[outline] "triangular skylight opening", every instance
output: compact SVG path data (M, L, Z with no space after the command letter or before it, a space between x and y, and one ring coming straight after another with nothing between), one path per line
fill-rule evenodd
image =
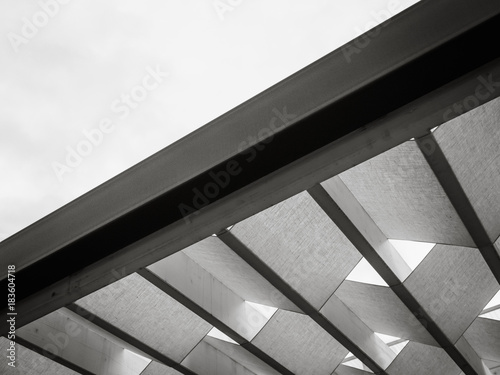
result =
M483 310L483 312L479 317L491 319L500 321L500 291L496 293L496 294L489 302L485 307Z
M494 310L492 310L486 313L479 315L479 317L488 319L500 321L500 308Z
M388 286L382 278L368 262L364 257L361 260L346 278L346 280L354 281L368 284L384 286Z
M379 333L378 332L374 332L383 342L387 344L396 355L405 347L408 342L408 340L404 340L398 337L393 336Z
M351 359L342 363L342 365L348 366L357 369L362 370L368 373L374 373L366 366L356 357L351 354L353 353L349 353L347 358L350 357Z
M151 359L143 356L133 351L124 348L122 353L123 357L122 359L127 363L134 363L138 370L140 369L141 372L145 370L146 368L152 361Z
M434 243L420 242L404 240L400 240L390 239L389 241L394 247L412 270L415 270L416 268L423 260L436 244Z
M493 307L500 305L500 291L498 291L488 303L483 310L487 310Z
M244 302L246 303L262 314L265 318L269 320L274 314L278 309L278 308L260 304L258 303L246 301Z
M349 360L356 358L351 352L348 352L344 359L344 361Z
M343 363L343 365L351 367L358 369L364 370L364 367L362 363L359 359L355 358Z
M224 341L234 344L239 345L238 343L233 340L225 334L216 328L214 327L208 332L207 336L208 336Z
M383 334L376 332L375 331L375 335L379 337L384 343L389 344L392 342L401 340L401 338L389 335Z
M405 340L389 346L397 356L400 353L409 342L409 340Z

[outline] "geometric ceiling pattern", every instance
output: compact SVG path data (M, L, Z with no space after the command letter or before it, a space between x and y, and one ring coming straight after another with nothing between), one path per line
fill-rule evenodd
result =
M260 210L211 236L205 236L180 249L173 247L163 259L155 259L123 276L118 268L111 283L90 293L74 291L94 281L70 278L71 287L63 292L76 298L63 306L16 329L18 365L14 370L4 359L0 364L0 373L26 374L227 375L275 375L279 374L350 375L374 374L407 375L483 375L500 374L500 321L491 317L500 305L486 306L500 290L498 260L500 256L500 99L492 99L412 139L407 138L387 150L352 163L347 169L311 183L304 189L276 203L263 204ZM389 240L415 241L435 244L416 266L408 264ZM367 263L383 284L366 272L363 282L348 279L359 264ZM138 240L139 249L162 247L154 244L158 234ZM0 337L1 352L9 352L10 341Z
M19 349L25 353L18 373L55 374L181 374L359 374L377 372L391 374L461 374L460 361L464 358L477 374L494 374L500 367L500 321L479 317L500 286L439 181L440 177L429 166L416 140L410 140L314 187L266 209L236 224L226 232L209 237L80 299L68 306L18 329ZM494 100L439 127L432 135L451 166L492 241L498 241L498 220L491 217L498 214L500 150L489 145L500 140L497 123L500 100ZM387 239L397 239L437 243L412 272L401 259L381 267L377 262L371 264L389 286L345 280L361 260L369 257L365 248L358 250L352 231L345 231L345 215L357 228L373 252L390 249L392 259L400 256ZM470 142L463 142L462 124L475 120ZM396 285L388 276L391 272L406 274ZM362 208L356 211L331 210L346 205ZM209 334L214 327L223 333L219 338ZM259 309L259 305L275 308L268 314ZM8 340L2 339L2 349L7 349ZM367 234L377 232L382 241ZM380 339L379 334L391 336L389 340ZM10 370L2 363L4 373Z

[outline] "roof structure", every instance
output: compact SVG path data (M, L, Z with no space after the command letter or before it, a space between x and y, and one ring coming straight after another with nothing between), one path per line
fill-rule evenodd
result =
M7 264L16 265L16 326L17 368L11 369L4 358L0 363L1 373L37 374L216 375L332 374L479 375L500 374L500 327L498 294L500 289L500 51L493 47L500 30L500 3L484 0L423 1L302 70L29 227L0 243L2 290L7 289ZM0 344L3 353L9 350L8 325L2 322ZM429 244L424 254L417 254L409 241ZM377 284L359 280L373 273L381 280ZM240 145L250 136L256 137L259 143Z

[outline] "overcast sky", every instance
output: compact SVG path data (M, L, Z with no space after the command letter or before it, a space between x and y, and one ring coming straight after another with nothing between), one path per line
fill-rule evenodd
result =
M103 1L63 0L1 0L0 5L0 120L2 132L0 136L0 240L11 235L133 165L350 40L378 20L374 13L402 10L417 1L360 0L356 1L318 0L109 0ZM83 132L98 128L103 121L107 123L107 130L88 154L75 162L76 167L55 171L54 165L64 165L69 152L87 139ZM124 101L122 94L130 96L133 91L137 100Z

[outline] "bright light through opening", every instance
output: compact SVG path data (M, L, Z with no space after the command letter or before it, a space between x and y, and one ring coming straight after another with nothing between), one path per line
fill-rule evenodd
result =
M479 317L488 319L500 321L500 309L497 309L481 315Z
M360 262L356 266L346 278L346 280L354 281L364 283L375 285L384 286L388 286L382 278L368 262L365 258L362 258Z
M137 353L128 349L124 348L123 355L126 363L129 363L130 365L134 364L135 367L136 365L137 370L142 372L151 362L152 360Z
M496 294L485 307L484 310L494 307L498 305L500 305L500 291L496 293Z
M247 301L244 302L246 303L262 314L265 318L269 320L274 314L278 309L274 307L269 306L256 303Z
M372 372L365 366L363 364L360 360L355 357L349 361L343 362L343 365L368 372Z
M233 340L225 334L216 328L214 327L208 332L207 336L208 336L224 341L234 344L239 345L238 343Z
M400 342L389 346L397 356L400 353L409 342L409 340L405 340L405 341Z
M402 240L389 239L390 242L398 252L412 270L415 270L416 268L423 260L436 244L434 243L418 242L414 241Z
M485 307L482 314L478 317L496 320L500 321L500 291L496 293L496 294L489 302ZM488 310L492 309L493 307L493 310L489 311Z
M375 336L376 334L384 343L388 344L395 341L401 340L401 338L396 337L388 335L375 332Z
M383 342L387 344L390 348L396 355L400 353L408 343L410 341L406 340L402 340L401 338L389 335L379 333L375 332L375 336L376 334Z

